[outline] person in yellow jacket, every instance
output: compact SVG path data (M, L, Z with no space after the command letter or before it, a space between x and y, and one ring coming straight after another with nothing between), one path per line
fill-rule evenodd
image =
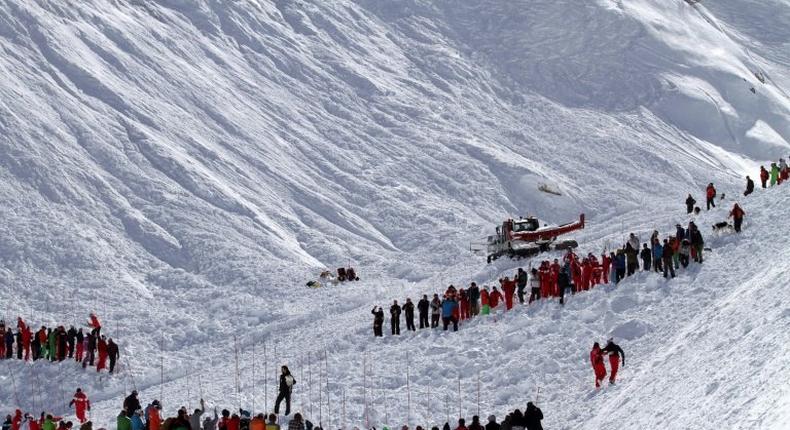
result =
M266 425L266 430L280 430L280 426L276 423L277 417L275 414L270 414L268 423Z

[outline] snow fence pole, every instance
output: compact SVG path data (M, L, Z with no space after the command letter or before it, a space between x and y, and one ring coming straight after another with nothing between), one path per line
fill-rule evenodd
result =
M319 356L318 360L319 370L318 368L319 401L319 427L323 427L322 422L323 400L323 395L321 371L321 361Z
M164 348L164 335L162 332L160 343L160 397L159 401L162 406L164 405L163 389L164 381L164 354L163 356Z
M236 391L239 410L241 411L241 402L240 389L241 387L239 367L239 350L238 341L236 336L234 336L235 363L236 381Z
M332 423L331 412L332 414L331 405L331 397L329 381L328 357L326 347L324 350L325 372L326 371L325 376L327 395L327 407L328 415L327 420L329 429L333 428L332 427Z
M310 413L310 417L313 417L312 392L312 370L311 365L310 354L309 351L307 355L308 363L308 402Z
M342 392L342 430L346 430L346 394L345 387Z
M367 396L367 357L368 353L367 350L363 356L363 398L364 406L365 426L366 430L370 428L368 403Z
M480 382L481 384L480 377L480 373L478 370L477 375L477 415L479 418L480 414L480 391L481 393L480 386Z
M267 395L268 387L268 382L267 373L268 369L267 350L266 342L264 342L264 398L265 408L268 408L268 399Z
M201 399L204 398L203 388L202 387L202 379L201 374L199 371L197 375L198 376L198 380L199 386L200 395Z
M13 369L13 365L11 364L9 359L9 365L8 365L10 372L15 399L17 404L17 408L22 408L22 406L20 402L15 380L15 373ZM61 389L62 391L62 386Z
M255 413L256 381L256 371L255 367L256 362L255 357L255 342L253 337L252 348L252 402L251 417L255 418Z
M191 397L191 390L190 367L188 367L186 371L187 396L187 411L191 410L191 405L190 401Z
M539 402L539 398L541 387L539 386L537 386L536 392L535 405L538 406Z
M449 423L449 396L447 392L445 392L445 403L446 419L446 423L450 424Z
M411 410L411 402L410 379L410 356L407 350L406 356L407 370L406 374L407 396L407 415L406 426L410 428Z
M461 378L459 373L458 378L458 397L459 415L459 419L462 418L462 403L461 382Z

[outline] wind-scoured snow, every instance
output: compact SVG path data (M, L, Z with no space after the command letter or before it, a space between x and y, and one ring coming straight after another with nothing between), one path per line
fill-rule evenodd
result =
M653 275L638 275L610 292L605 287L575 298L563 310L551 302L490 321L473 321L456 334L429 333L372 341L370 307L477 281L487 283L525 263L498 261L490 266L468 250L505 218L529 213L559 224L586 213L588 228L576 235L584 251L615 247L628 232L671 231L675 222L686 222L682 202L689 191L702 203L705 184L715 182L730 204L741 193L746 173L756 179L759 165L790 155L790 59L790 5L786 0L754 1L584 1L263 1L176 0L119 2L0 0L0 305L6 322L21 315L33 324L81 324L95 310L122 348L122 374L100 380L73 365L2 363L0 406L66 412L64 401L78 384L95 400L94 417L105 427L117 413L124 393L135 384L146 402L163 394L166 413L203 395L213 406L264 405L263 344L267 344L268 408L274 399L276 365L285 361L297 370L296 408L318 415L318 358L327 351L330 401L323 395L322 422L341 427L340 404L345 392L348 424L363 425L363 357L373 369L368 379L371 426L406 422L406 360L411 361L412 423L432 424L458 415L458 377L461 373L463 414L476 414L477 372L481 377L481 415L523 407L540 385L546 428L621 427L782 428L788 423L787 310L783 211L787 190L773 189L742 202L750 218L743 235L713 239L711 260L667 283ZM593 341L615 335L629 354L622 384L594 395L586 356ZM312 291L303 286L323 269L354 265L362 282ZM242 400L234 392L234 335L241 348ZM702 219L704 227L727 216L721 208ZM160 387L160 357L164 357L165 385ZM545 184L562 196L537 191ZM251 381L255 343L256 383Z

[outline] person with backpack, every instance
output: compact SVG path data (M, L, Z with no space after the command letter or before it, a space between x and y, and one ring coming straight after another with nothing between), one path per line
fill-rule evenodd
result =
M693 198L691 194L688 194L688 196L685 202L687 210L687 214L691 214L694 208L695 203L696 205L696 200Z
M374 337L383 337L383 329L384 313L383 309L379 306L374 306L371 312L372 315L374 315L373 329L374 333Z
M441 317L441 301L438 296L438 294L434 294L433 298L430 304L431 310L431 328L436 328L439 326L439 322Z
M391 322L391 335L400 335L400 317L402 308L398 304L397 300L394 300L393 304L390 308Z
M729 217L733 218L734 222L734 230L739 233L741 232L741 228L743 220L745 213L738 203L735 203L732 210L730 212Z
M279 384L279 392L275 403L274 412L275 414L279 414L279 407L283 399L286 403L285 416L290 415L291 405L291 397L293 386L295 385L296 381L291 374L287 366L283 365L281 368L281 372Z
M767 182L769 178L769 172L764 168L766 167L762 166L760 168L760 175L761 185L763 189L767 188Z
M427 298L427 295L423 295L422 299L418 303L417 305L419 317L419 323L420 329L426 328L430 327L428 315L429 310L430 306L430 303Z
M640 253L640 257L643 263L643 271L650 271L652 259L652 252L648 247L647 243L643 243L643 248Z
M744 192L744 196L747 196L754 192L754 183L748 175L746 177L747 182L746 186L746 190Z
M714 183L709 183L706 189L706 198L707 210L710 210L711 206L715 208L715 198L717 194L716 190L713 184Z
M415 307L410 298L407 298L405 303L402 308L402 309L405 314L407 329L407 331L416 331L414 320L414 313Z
M622 357L622 364L624 367L625 358L625 354L621 347L613 342L613 339L609 339L606 346L602 350L604 354L609 354L610 370L610 377L609 381L610 385L614 385L616 380L616 376L620 365L620 357Z
M524 414L524 419L526 430L543 430L541 422L543 415L541 409L534 405L533 402L528 402L526 410Z

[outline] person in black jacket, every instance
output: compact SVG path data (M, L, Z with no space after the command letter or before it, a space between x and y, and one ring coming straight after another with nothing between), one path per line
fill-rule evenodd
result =
M107 345L107 350L109 361L109 373L113 373L115 368L116 362L119 357L119 349L117 344L113 342L112 338L109 338Z
M279 393L277 397L274 409L275 414L279 414L279 408L282 400L286 400L286 406L285 415L290 415L292 389L296 382L289 370L287 366L282 366L279 384Z
M130 395L125 398L123 404L124 408L126 412L127 416L131 417L136 411L142 409L138 396L138 392L135 390L133 390Z
M643 262L643 271L650 271L651 267L652 257L652 251L645 242L641 251L640 256Z
M625 363L625 356L624 352L621 347L613 342L613 339L609 339L606 346L603 348L602 352L609 355L610 367L610 384L615 384L616 377L620 364L620 359L622 356L622 363L623 367Z
M500 424L496 422L496 418L495 415L490 415L488 418L488 422L485 427L485 430L500 430L501 428Z
M562 269L560 271L558 275L557 281L559 292L560 298L559 303L564 306L564 299L565 293L567 289L571 288L570 279L570 272L571 268L570 266L570 262L566 262Z
M688 229L691 245L694 252L694 261L699 263L703 263L703 256L704 240L702 234L694 223L690 221Z
M407 326L407 330L416 331L414 320L414 311L415 307L410 298L407 298L405 303L402 308L402 309L405 314L406 322Z
M427 298L427 295L423 295L422 299L419 301L417 306L419 314L419 323L420 329L429 328L429 322L428 315L430 304Z
M390 308L391 320L391 329L392 335L400 335L400 329L399 327L400 321L401 308L398 304L396 299L393 304Z
M72 324L67 332L68 355L69 358L73 358L73 355L75 348L76 337L77 331Z
M752 179L748 176L746 176L747 183L746 185L746 189L743 196L747 196L754 192L754 183Z
M472 282L467 292L470 305L470 315L475 316L479 315L480 309L480 302L479 304L480 296L480 290L476 283Z
M522 268L518 268L516 277L517 285L517 292L518 298L520 303L523 304L525 300L524 297L527 284L528 280L528 276L526 272Z
M371 312L374 316L374 320L373 327L375 337L383 337L383 329L384 313L382 307L374 307Z
M693 198L691 194L689 194L685 202L687 209L687 214L691 214L693 211L695 203L696 205L696 200Z
M543 415L541 409L536 406L531 402L528 402L526 412L525 410L524 418L526 430L543 430L541 422Z

